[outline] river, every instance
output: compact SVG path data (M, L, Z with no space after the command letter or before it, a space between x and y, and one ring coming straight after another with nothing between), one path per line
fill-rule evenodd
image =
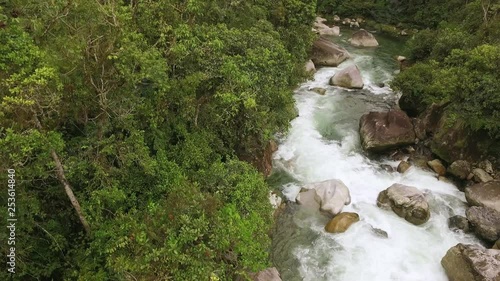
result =
M337 68L320 68L314 76L314 80L305 82L296 89L295 96L298 117L291 122L290 128L286 135L280 137L278 150L274 155L274 173L269 182L287 199L293 201L303 184L332 179L341 179L349 188L353 202L342 210L358 213L361 220L342 234L332 234L324 232L324 226L330 219L318 212L312 213L293 203L287 204L287 208L278 219L273 236L271 260L279 270L284 281L306 280L311 281L447 281L446 276L440 262L448 249L458 243L477 243L471 235L450 231L446 221L451 215L465 215L465 196L455 186L437 179L435 174L413 167L404 174L384 170L380 164L387 164L396 167L398 163L387 159L371 159L361 150L358 130L360 115L373 110L379 111L388 110L397 99L396 94L387 86L379 87L381 82L388 83L397 69L394 57L401 54L403 46L401 42L377 37L381 46L371 49L358 49L348 46L347 35L332 40L348 49L353 58L343 63ZM412 225L392 212L380 209L376 205L377 194L395 182L417 187L425 192L431 208L431 219L421 226ZM364 90L347 90L328 85L328 80L336 71L355 63L360 68L365 84ZM327 90L324 97L311 91L312 87L321 87ZM388 238L381 236L374 228L382 230L388 234Z

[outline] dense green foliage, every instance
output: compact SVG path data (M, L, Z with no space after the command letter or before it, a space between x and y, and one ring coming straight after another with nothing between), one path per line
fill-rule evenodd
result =
M394 24L404 24L408 26L423 28L428 27L435 28L443 21L450 19L452 15L463 15L457 13L468 13L463 9L469 2L481 2L479 1L455 0L393 0L353 0L349 1L339 0L318 0L318 12L326 14L337 14L343 17L351 17L362 16L374 20L379 23ZM495 2L493 0L487 2Z
M299 81L312 37L310 27L315 15L315 1L296 0L264 1L181 1L171 0L149 1L42 1L14 0L0 6L0 168L16 168L17 186L17 279L22 280L232 280L237 274L262 269L268 265L269 229L272 223L267 187L262 176L250 165L239 160L242 155L256 153L263 148L273 133L285 129L294 112L291 88ZM81 205L92 231L85 233L56 173L52 151L61 158L65 175ZM0 237L3 242L8 233L1 231ZM2 271L0 278L7 281L6 271ZM6 174L2 173L0 180L6 183ZM0 201L7 202L3 191Z
M475 131L485 131L495 138L500 138L500 74L498 70L500 66L500 19L499 6L491 4L485 17L483 11L485 1L471 1L458 12L448 14L449 20L441 23L437 30L423 30L416 35L408 43L410 55L409 59L416 64L399 74L393 82L394 88L401 91L403 95L400 103L402 107L413 115L417 115L425 110L431 103L446 104L450 116L462 119L469 128Z

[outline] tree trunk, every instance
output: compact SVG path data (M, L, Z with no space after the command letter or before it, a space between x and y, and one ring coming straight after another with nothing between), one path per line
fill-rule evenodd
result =
M56 152L52 148L51 153L52 159L54 160L56 167L56 174L58 179L64 187L65 191L73 206L78 215L79 219L82 224L87 235L90 234L90 227L83 214L81 210L81 207L76 197L73 192L72 188L65 176L64 169L62 164ZM41 132L42 130L42 126L35 111L33 113L34 117L35 125Z
M90 232L90 227L83 214L81 210L81 207L76 197L73 192L72 188L65 176L64 169L60 160L56 152L52 149L51 155L56 165L56 173L57 177L64 187L65 191L71 202L84 228L86 233L89 234Z

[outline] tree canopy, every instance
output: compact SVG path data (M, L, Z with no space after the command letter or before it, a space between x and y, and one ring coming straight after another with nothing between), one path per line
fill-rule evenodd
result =
M14 0L2 3L0 10L0 157L2 170L15 169L20 183L17 191L18 225L16 278L20 280L187 280L227 280L268 266L269 229L272 221L268 195L269 189L260 173L248 163L238 160L244 155L262 150L273 133L286 129L288 122L295 115L291 89L303 76L303 66L312 38L310 27L315 15L316 2L300 0L260 1L181 1L171 0L149 1L107 1L67 0L44 1ZM70 189L81 207L80 213L75 206L66 187ZM8 280L7 271L1 271L2 280ZM84 220L90 226L86 233ZM5 172L0 177L6 183Z

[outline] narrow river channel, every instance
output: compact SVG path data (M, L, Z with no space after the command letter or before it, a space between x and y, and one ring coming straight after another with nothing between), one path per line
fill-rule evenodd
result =
M374 49L358 49L347 46L348 33L341 37L331 39L347 48L353 57L336 68L320 68L312 80L304 83L294 93L299 116L291 122L290 131L280 139L279 149L274 156L274 174L270 180L287 200L293 201L303 184L332 179L341 179L349 188L353 202L343 210L358 213L361 219L343 234L330 234L323 230L329 218L319 213L302 210L298 204L290 203L279 218L273 237L272 260L280 272L284 281L306 280L311 281L447 281L446 276L440 262L448 249L460 242L467 243L476 242L472 236L454 232L448 229L447 220L452 215L465 215L465 197L455 186L438 180L433 173L413 167L404 174L384 170L380 165L387 164L396 167L398 163L387 159L369 159L361 149L358 128L361 115L370 111L386 111L397 101L396 94L387 86L398 67L394 58L402 52L403 43L377 37L381 46ZM425 192L431 208L431 219L421 226L412 225L392 212L380 209L376 205L376 199L379 192L389 187L393 182L417 187ZM338 70L356 63L361 70L365 85L363 90L348 90L328 85L329 78ZM326 88L326 94L322 96L310 90L315 87Z

